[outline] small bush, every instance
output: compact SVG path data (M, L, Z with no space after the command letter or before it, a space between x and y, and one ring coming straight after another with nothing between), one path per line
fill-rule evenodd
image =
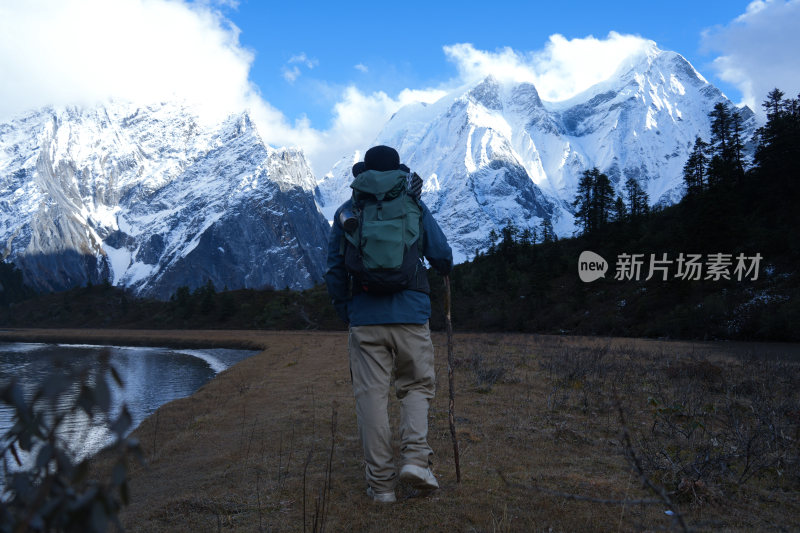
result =
M92 371L87 367L68 373L57 370L46 377L27 399L21 384L13 380L0 389L0 402L13 410L13 425L0 439L0 457L3 469L1 479L4 483L0 491L0 532L37 531L92 532L106 531L111 522L121 529L116 513L128 502L127 466L130 455L142 459L137 440L125 438L133 420L124 404L117 415L113 417L111 391L105 376L109 373L118 385L123 386L120 377L108 361L107 351L101 358L100 368ZM113 441L105 450L112 452L114 460L108 480L91 479L90 458L76 459L64 437L64 424L68 417L77 415L105 421L113 436Z
M471 361L471 368L473 372L478 392L486 393L490 392L494 384L505 376L507 369L503 366L502 361L498 361L501 366L494 366L489 364L481 354L473 354Z
M720 366L707 361L689 361L664 369L671 383L657 391L648 401L653 415L650 431L643 434L640 439L645 470L666 486L680 493L695 495L695 503L701 503L708 499L698 494L698 487L711 490L715 487L733 490L755 479L768 478L781 485L795 489L800 478L795 473L800 462L796 441L799 428L796 412L799 396L800 382L792 368L780 362L747 361L737 377L727 382Z

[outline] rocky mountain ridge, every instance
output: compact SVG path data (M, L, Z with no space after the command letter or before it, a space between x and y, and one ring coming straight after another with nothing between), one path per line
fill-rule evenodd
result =
M145 107L127 103L112 102L92 108L50 108L33 112L0 126L0 241L4 260L12 260L24 271L26 282L40 290L53 290L105 280L133 289L137 294L167 298L180 286L196 287L210 281L218 288L306 288L320 281L324 271L325 243L328 227L313 201L314 178L301 150L271 148L262 141L247 113L233 115L220 124L204 122L189 106L169 102Z

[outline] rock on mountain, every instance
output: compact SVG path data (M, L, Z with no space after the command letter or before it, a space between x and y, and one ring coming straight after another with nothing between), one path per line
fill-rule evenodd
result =
M167 299L179 286L197 287L211 280L218 289L278 287L306 288L323 278L328 226L313 200L315 180L301 151L293 149L274 149L264 144L246 113L231 116L222 123L206 123L189 106L167 103L144 107L116 102L89 108L45 108L0 125L0 234L3 258L14 262L22 269L27 283L41 290L55 290L108 279L115 285L130 287L139 294Z
M509 220L519 228L538 226L544 218L551 220L559 236L569 236L575 231L572 203L582 171L595 166L608 174L620 195L626 179L633 176L648 193L652 204L671 204L683 197L682 168L697 136L708 139L710 127L709 113L717 102L728 101L720 91L709 83L679 54L658 49L654 43L648 49L630 57L613 76L565 102L543 102L533 84L499 81L490 75L475 86L464 87L431 104L416 103L400 109L385 126L373 144L386 144L397 148L403 161L422 176L425 182L423 196L451 241L458 262L474 256L475 250L487 248L489 231L501 229ZM327 217L349 196L350 166L356 161L354 156L345 158L320 180L316 196ZM742 108L746 136L755 129L754 114L748 109Z

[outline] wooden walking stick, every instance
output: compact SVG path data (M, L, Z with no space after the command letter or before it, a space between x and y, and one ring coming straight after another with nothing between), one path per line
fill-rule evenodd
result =
M453 334L451 316L451 296L449 275L444 275L445 297L445 315L447 338L448 360L449 404L449 425L453 447L456 473L457 483L460 484L461 478L459 456L459 449L455 424L454 407L454 365L453 342Z

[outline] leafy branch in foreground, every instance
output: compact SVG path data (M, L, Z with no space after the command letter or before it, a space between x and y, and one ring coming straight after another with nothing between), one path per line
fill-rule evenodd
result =
M113 415L111 390L105 376L109 374L118 386L123 386L120 376L109 362L109 352L103 352L98 368L83 367L67 373L57 368L40 382L27 397L21 383L13 380L0 388L0 405L11 409L13 426L0 437L0 458L2 465L0 476L0 533L29 531L102 532L112 523L121 529L116 513L129 501L127 477L129 456L143 460L138 442L125 436L133 421L126 407L122 404L118 414ZM104 449L114 457L108 480L91 479L90 457L76 458L67 440L70 432L66 424L77 417L86 417L89 421L102 420L112 435L111 443Z

